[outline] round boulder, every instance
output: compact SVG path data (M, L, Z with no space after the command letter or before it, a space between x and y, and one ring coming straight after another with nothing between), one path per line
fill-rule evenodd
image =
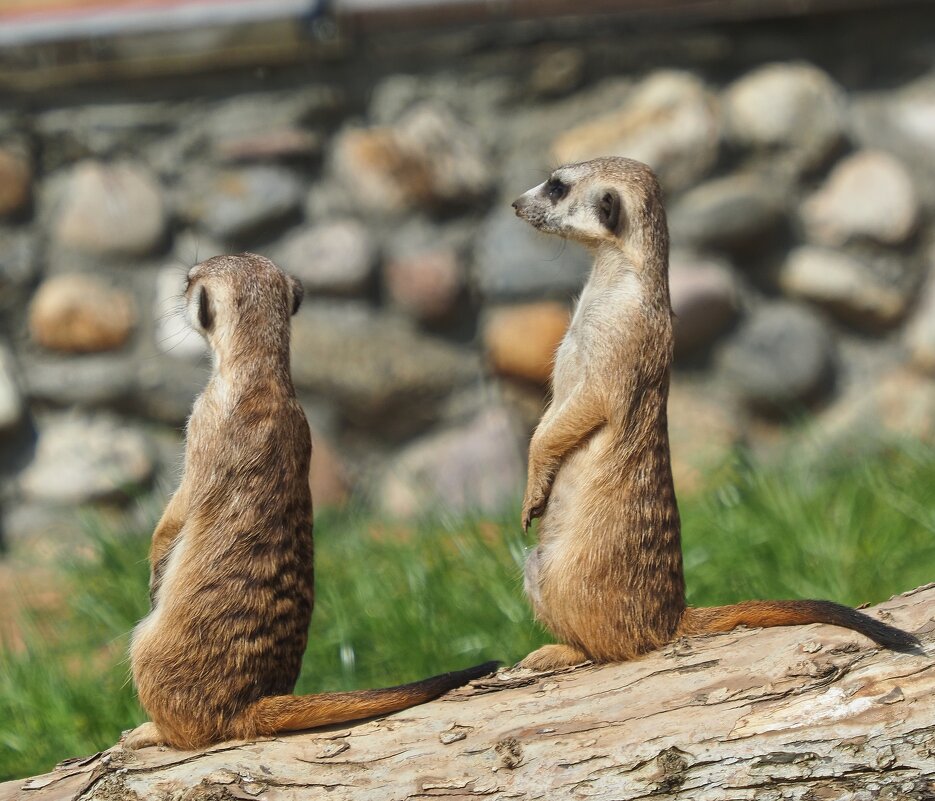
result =
M73 353L97 352L118 349L127 342L136 324L136 314L132 297L129 293L112 287L97 278L83 274L66 274L47 279L34 295L29 312L29 326L32 337L38 344L51 350Z
M777 303L762 308L745 322L722 353L722 367L730 382L748 405L759 411L770 414L793 413L822 396L832 385L836 356L835 345L824 323L806 308L786 303Z
M886 245L896 245L906 241L915 230L919 214L919 202L910 174L900 161L885 152L872 150L862 150L841 161L830 174L824 185L803 204L802 215L808 238L817 244L837 246L856 240L870 240Z

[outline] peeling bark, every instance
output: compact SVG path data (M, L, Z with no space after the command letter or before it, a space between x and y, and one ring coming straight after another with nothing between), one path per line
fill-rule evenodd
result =
M919 635L928 654L899 654L877 650L860 635L827 626L742 631L681 641L635 662L542 675L509 669L435 702L378 720L257 742L228 743L196 753L150 748L132 754L118 747L87 758L67 761L47 775L0 784L0 801L126 800L219 801L223 799L310 799L394 801L431 798L470 799L737 799L820 801L878 799L935 800L935 584L894 598L869 612Z

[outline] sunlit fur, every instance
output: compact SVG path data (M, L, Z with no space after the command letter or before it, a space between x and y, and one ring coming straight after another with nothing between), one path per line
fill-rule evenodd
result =
M178 748L194 748L233 738L249 738L379 715L421 703L490 670L491 664L394 688L298 697L291 695L300 670L313 604L312 502L308 481L311 445L308 425L290 376L290 317L301 301L301 287L266 258L250 254L212 258L192 268L186 290L187 319L208 339L215 360L211 380L195 402L187 427L184 474L154 533L150 553L152 610L134 630L131 646L132 671L141 703L153 720L129 734L124 743L129 749L162 742Z
M660 188L649 167L626 158L604 158L558 168L546 182L525 192L514 204L517 215L539 230L581 243L593 252L593 268L555 358L552 400L531 441L523 526L539 516L538 545L526 562L525 587L537 616L561 642L532 653L522 664L544 670L584 661L623 661L663 645L678 635L728 630L739 625L766 626L828 622L853 628L890 647L911 647L912 637L843 606L820 601L752 601L730 607L686 610L680 538L680 522L671 472L666 410L673 349L673 333L668 281L668 231ZM601 214L617 200L620 213L608 222Z

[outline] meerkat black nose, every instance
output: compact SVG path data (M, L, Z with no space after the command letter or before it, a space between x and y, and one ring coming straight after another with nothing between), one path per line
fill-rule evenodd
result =
M518 198L511 204L516 214L519 215L523 207L522 198Z

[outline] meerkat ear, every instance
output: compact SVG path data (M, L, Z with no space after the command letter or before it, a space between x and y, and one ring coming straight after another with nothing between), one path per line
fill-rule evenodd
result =
M214 318L214 314L206 288L203 285L199 288L197 297L198 309L198 320L203 330L208 331L213 324Z
M292 303L291 312L293 315L297 313L302 303L304 296L304 289L300 281L292 276L287 276L291 288L292 296Z
M615 190L609 189L604 192L597 206L598 216L600 223L612 233L617 233L620 224L621 210L620 196Z

